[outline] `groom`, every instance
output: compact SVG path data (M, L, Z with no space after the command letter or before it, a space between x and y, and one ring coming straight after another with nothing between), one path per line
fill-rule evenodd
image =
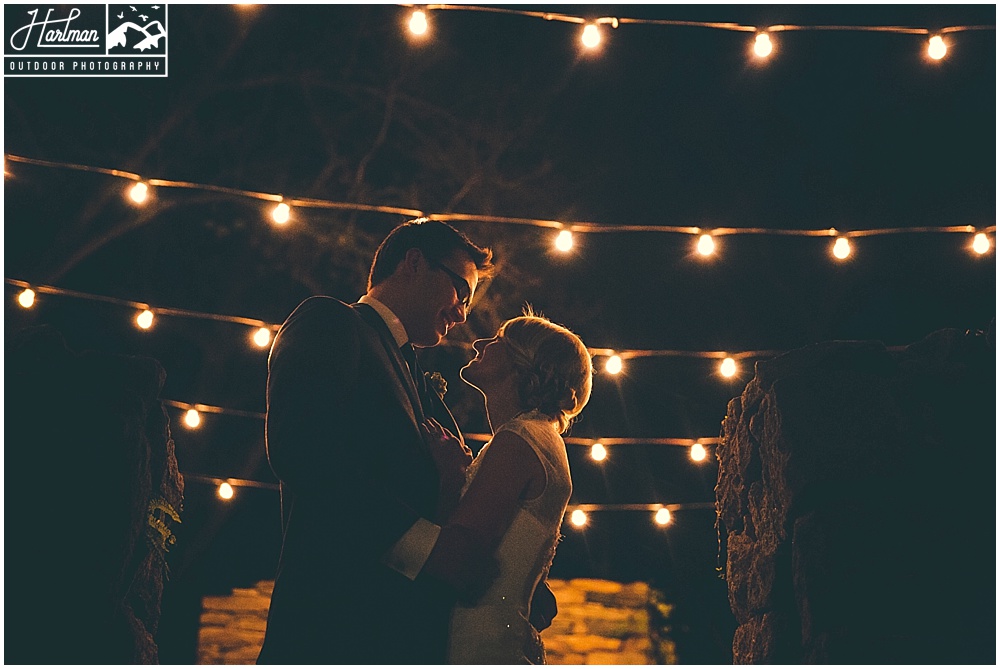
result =
M439 491L444 488L418 426L430 416L456 434L460 434L452 415L419 370L412 348L438 345L452 327L465 322L477 284L491 272L491 250L476 246L461 232L444 223L418 219L397 227L379 246L370 271L368 293L352 306L328 297L309 297L289 316L276 337L268 362L266 441L270 464L280 481L283 540L264 644L257 663L306 664L445 664L448 627L455 587L470 574L433 573L436 560L427 557L464 539L451 533L438 516ZM482 555L482 564L470 564L470 573L490 568L492 556Z

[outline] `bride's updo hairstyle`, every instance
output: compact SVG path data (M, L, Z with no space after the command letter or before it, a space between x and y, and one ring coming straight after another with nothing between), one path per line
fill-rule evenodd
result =
M510 349L518 382L518 394L523 407L528 410L536 410L556 422L560 433L565 432L573 418L583 410L591 395L593 369L589 352L579 337L568 329L527 311L526 315L508 320L499 327L498 336Z

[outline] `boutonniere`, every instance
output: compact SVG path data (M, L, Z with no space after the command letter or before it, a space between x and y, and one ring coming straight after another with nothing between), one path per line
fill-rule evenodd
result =
M425 372L424 375L429 387L443 400L447 390L447 382L439 372Z

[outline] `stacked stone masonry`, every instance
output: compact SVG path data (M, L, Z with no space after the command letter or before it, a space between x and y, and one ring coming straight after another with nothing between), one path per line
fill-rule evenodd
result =
M651 619L654 591L644 583L625 584L595 579L549 580L560 610L551 627L543 632L548 664L657 664L657 653L668 663L675 660L673 642L659 636ZM237 588L228 596L204 597L199 637L198 664L254 664L263 640L273 581L262 581L253 588Z
M889 351L880 342L829 342L794 351L757 365L755 375L741 395L730 402L718 454L720 466L716 491L720 528L726 538L728 595L738 624L732 647L735 664L995 664L995 655L995 459L995 339L981 333L945 329L903 349Z

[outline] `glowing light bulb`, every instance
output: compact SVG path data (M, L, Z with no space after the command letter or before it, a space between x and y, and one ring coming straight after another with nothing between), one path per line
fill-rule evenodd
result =
M138 204L144 203L148 196L148 186L141 181L134 184L129 190L128 194L130 199L134 202Z
M426 13L421 10L415 10L412 14L409 23L409 30L415 35L425 35L428 29L428 23Z
M592 445L591 452L591 456L593 460L598 461L603 461L607 456L607 451L605 447L599 442L597 442Z
M947 46L942 37L938 35L934 35L928 41L927 54L931 59L938 60L943 59L947 52Z
M281 201L272 211L272 218L276 224L282 225L288 222L290 218L290 206Z
M234 489L231 484L227 482L223 482L219 485L217 493L220 498L225 500L229 500L233 498L235 493Z
M583 511L579 509L575 509L570 516L570 521L574 526L581 527L587 524L588 520L587 514Z
M569 251L573 248L574 242L572 232L568 230L563 230L558 233L555 239L554 245L557 250L564 253Z
M836 241L832 249L832 252L835 257L841 260L846 259L851 253L851 247L847 237L839 237Z
M153 312L147 309L136 316L136 323L139 328L146 330L152 326L154 318Z
M17 299L19 304L24 308L27 309L33 306L35 298L35 293L32 289L28 288L19 294Z
M670 523L672 519L670 511L666 508L660 508L655 512L654 517L655 522L660 525L666 525Z
M198 427L201 423L201 417L199 412L194 409L190 409L185 413L184 422L188 427L193 429Z
M992 245L988 236L982 232L975 235L973 242L972 248L976 253L981 255L987 253L990 249Z
M264 327L260 327L254 334L252 339L255 345L261 348L265 348L270 344L271 338L271 329Z
M623 367L623 363L621 357L615 354L610 356L605 363L605 369L609 374L616 375L622 371Z
M705 447L699 443L696 443L691 446L690 452L690 456L693 461L699 462L705 460L707 453Z
M713 254L715 250L715 243L713 237L707 234L703 234L699 239L697 246L697 252L703 256L708 256Z
M720 365L720 371L721 375L728 378L734 376L737 371L737 366L735 360L730 357L726 357Z
M581 41L584 46L589 49L597 48L601 41L601 34L600 30L596 24L587 24L584 28L581 34Z
M754 54L759 58L767 58L772 52L773 46L769 36L767 33L758 33L755 38L753 48Z

